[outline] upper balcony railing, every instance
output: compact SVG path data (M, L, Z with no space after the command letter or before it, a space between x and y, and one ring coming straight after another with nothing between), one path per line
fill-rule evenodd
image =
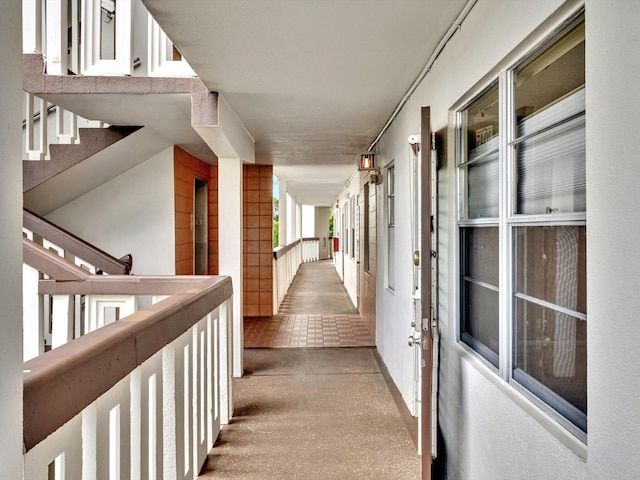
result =
M142 76L185 77L197 76L187 62L145 8L140 0L23 0L23 53L42 53L45 58L45 72L50 75L85 75L108 76L137 75Z
M161 301L69 342L24 363L24 479L127 478L196 478L223 425L228 422L233 413L231 373L232 349L232 287L229 277L190 276L180 277L156 277L117 275L94 275L25 238L24 260L48 277L38 281L39 293L52 297L132 295L152 296Z

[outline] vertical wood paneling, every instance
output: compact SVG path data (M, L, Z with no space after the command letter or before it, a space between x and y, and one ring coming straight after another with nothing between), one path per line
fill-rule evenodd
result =
M196 178L208 182L209 200L208 208L209 212L209 230L208 234L209 252L208 274L218 274L217 211L217 166L212 166L174 145L174 175L175 219L175 256L176 260L175 267L177 275L189 275L194 274L194 244L193 217L195 213L194 208L194 182Z

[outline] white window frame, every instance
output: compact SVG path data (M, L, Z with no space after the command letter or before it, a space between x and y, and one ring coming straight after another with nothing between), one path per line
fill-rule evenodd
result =
M395 216L396 204L395 195L395 165L393 161L386 167L385 174L385 209L387 232L387 251L386 274L386 288L391 291L395 291L395 264Z
M527 215L515 213L516 197L517 193L515 188L516 132L513 110L514 88L514 72L518 66L530 58L543 53L546 47L538 47L505 70L498 76L499 130L499 219L493 219L466 219L467 200L464 175L460 163L466 144L463 117L465 110L495 84L495 79L483 89L469 97L469 101L456 110L455 118L456 136L456 181L457 215L456 240L457 286L461 288L462 249L461 230L466 227L497 226L499 230L498 236L499 276L499 358L497 367L471 346L461 339L463 306L458 301L457 310L457 341L462 348L474 356L516 390L542 409L545 413L580 440L586 444L587 432L556 411L548 401L514 379L514 356L516 351L515 326L515 293L516 288L515 269L515 228L522 226L586 226L586 212L568 213L553 213L545 215ZM564 24L575 25L584 19L582 9ZM558 29L549 41L562 36L569 29Z

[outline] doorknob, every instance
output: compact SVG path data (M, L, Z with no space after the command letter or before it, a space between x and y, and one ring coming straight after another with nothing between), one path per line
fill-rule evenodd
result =
M414 332L413 334L408 337L408 345L411 347L422 344L421 343L421 334L418 332Z
M413 262L415 266L419 266L420 264L420 251L416 250L413 255Z

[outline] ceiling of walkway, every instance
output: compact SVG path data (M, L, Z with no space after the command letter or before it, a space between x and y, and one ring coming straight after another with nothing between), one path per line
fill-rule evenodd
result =
M295 190L306 194L308 201L297 202L330 206L355 166L356 155L368 148L425 65L438 44L468 0L182 0L143 0L146 6L210 90L221 92L256 141L256 163L273 164L277 177L295 185ZM316 166L311 176L305 166Z

